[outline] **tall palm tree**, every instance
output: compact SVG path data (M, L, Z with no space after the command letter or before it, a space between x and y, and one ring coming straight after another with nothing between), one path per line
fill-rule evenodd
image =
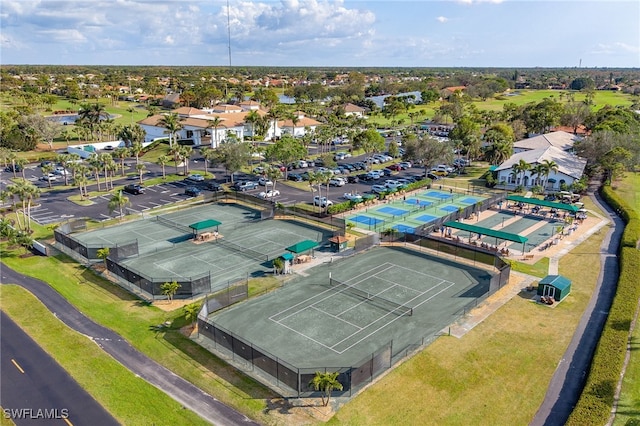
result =
M218 141L218 129L222 123L223 121L221 118L216 116L213 119L207 120L207 125L214 130L212 132L211 144L211 148L217 148L219 144ZM215 144L214 145L214 140L215 140ZM215 135L215 139L214 138Z
M558 165L555 161L546 159L542 161L542 165L544 168L544 175L545 181L542 186L545 187L547 182L548 182L548 178L551 173L556 173L559 169Z
M28 160L25 158L17 158L15 161L15 165L19 167L21 171L22 177L25 181L26 179L25 171L25 167L28 163Z
M300 119L296 112L290 115L290 117L289 117L292 123L292 136L295 137L295 131L297 123L301 122L300 121Z
M97 191L99 192L101 191L100 180L100 169L102 168L102 164L97 154L93 153L89 158L88 160L89 164L93 170L96 181L97 187Z
M116 159L120 159L121 176L125 177L125 166L124 162L126 158L130 155L130 151L128 148L124 147L119 147L114 150L112 154L115 160Z
M531 168L530 164L525 161L524 159L520 159L518 163L513 166L513 170L516 174L517 176L520 172L522 174L521 177L518 182L518 185L524 185L524 177L526 172Z
M544 165L542 164L537 164L531 168L530 171L531 176L532 180L535 175L537 177L538 185L542 186L541 185L540 181L541 182L543 177L546 170Z
M84 123L89 130L92 140L94 137L94 131L98 126L101 120L109 118L109 114L105 111L105 106L96 102L95 104L82 104L79 111L79 120Z
M158 156L157 163L161 165L162 169L162 173L163 179L166 179L165 167L166 165L170 160L169 156L163 155L159 157Z
M175 167L175 172L176 176L178 174L178 170L179 160L181 160L181 146L177 144L176 144L171 147L169 152L172 156L174 161Z
M216 158L217 154L215 150L207 147L205 147L200 150L200 152L204 159L204 163L205 169L204 171L206 176L208 173L208 168L209 162Z
M251 137L252 141L255 140L255 129L256 123L260 120L260 116L256 110L250 110L245 117L245 121L249 123L251 126Z
M169 146L173 148L174 142L174 136L184 127L180 122L180 116L176 113L171 113L164 116L158 123L166 129L165 133L169 135Z
M189 169L190 157L193 150L191 146L190 146L185 145L180 147L180 155L183 160L183 165L184 175L187 176L189 172Z
M139 182L142 186L143 182L143 176L146 169L146 167L144 163L138 163L136 166L136 170L139 176Z
M54 171L54 165L51 163L47 163L41 167L42 172L44 176L47 176ZM51 179L47 179L48 184L49 188L52 188L52 183Z
M123 194L122 191L118 191L117 193L113 195L108 204L109 213L113 213L116 209L119 210L120 216L121 221L124 216L123 211L124 207L130 204L128 197Z

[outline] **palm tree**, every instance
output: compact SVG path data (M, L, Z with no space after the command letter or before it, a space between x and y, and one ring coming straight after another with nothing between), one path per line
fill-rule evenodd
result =
M181 285L174 280L174 281L170 282L166 282L161 285L160 288L163 295L167 296L168 300L171 301L173 297L177 292L181 286Z
M191 146L184 145L180 147L180 155L183 160L183 167L184 175L187 176L189 172L189 169L190 157L193 150Z
M122 220L124 216L123 208L130 204L128 197L123 194L122 191L118 191L117 193L113 195L108 204L108 208L110 213L116 210L119 210L120 216L120 220Z
M20 168L22 176L23 179L26 180L25 170L25 166L28 164L28 160L25 158L17 158L14 163L15 165L16 166Z
M121 176L125 177L125 166L124 162L126 158L130 155L130 152L128 148L124 147L120 147L120 148L115 149L112 154L115 160L115 158L120 159Z
M143 176L146 169L146 167L144 163L140 163L136 165L136 170L139 176L139 181L142 186L143 183Z
M47 163L41 167L42 172L44 176L47 176L52 173L54 169L54 165L51 163ZM47 179L48 184L49 188L52 188L52 183L51 179Z
M314 377L309 384L311 386L317 391L322 391L321 397L323 406L328 406L330 400L331 394L334 389L341 390L343 389L343 385L338 381L339 372L328 373L316 372Z
M514 165L512 169L517 176L520 173L522 173L522 176L518 184L524 186L524 176L526 172L526 171L530 170L531 167L529 163L527 163L524 159L520 159L518 163Z
M544 167L544 174L545 182L541 185L545 188L547 181L548 183L548 176L552 173L556 173L559 169L558 163L554 162L556 161L544 159L541 165Z
M289 116L292 123L292 136L295 137L295 131L297 123L301 120L297 114L298 113L294 113Z
M109 118L109 114L106 112L104 105L97 103L93 104L82 104L79 111L79 120L85 123L90 132L92 140L94 136L94 131L98 126L101 120L104 119Z
M173 139L177 132L178 132L184 127L180 122L180 117L175 113L171 113L164 116L158 123L166 129L165 133L169 134L169 146L173 148Z
M542 164L537 164L531 168L531 173L532 181L534 176L537 176L537 181L541 182L546 170L545 166ZM538 183L541 187L540 183Z
M163 156L158 157L157 162L161 165L162 169L162 173L163 179L166 179L165 169L165 165L170 161L169 157L165 155L161 155Z
M279 168L275 167L271 166L273 167L268 167L265 172L266 177L273 182L272 189L275 190L276 188L277 181L281 178L282 178L282 173Z
M183 307L183 311L185 315L185 320L190 321L192 328L193 328L199 312L201 308L200 303L196 302L190 304Z
M110 248L108 247L104 247L106 248L99 249L96 253L98 257L98 258L102 259L104 263L105 269L107 268L107 259L110 254Z
M114 163L113 159L111 155L107 153L102 153L98 155L97 159L102 166L104 174L105 182L105 190L109 189L108 181L109 171L110 165Z
M175 145L171 147L169 152L172 156L174 161L175 167L175 173L177 176L178 172L178 168L179 162L177 161L181 160L181 146L177 144L175 144Z
M218 143L218 126L219 128L223 121L220 117L215 116L213 119L207 120L207 125L214 130L212 131L211 144L211 148L217 148L219 144ZM215 144L214 145L214 140L215 140ZM215 139L214 138L215 135Z
M208 173L208 168L209 162L215 159L217 155L217 152L213 149L207 147L203 147L200 151L204 159L205 173L206 176Z
M130 148L132 154L135 156L136 160L136 165L139 164L139 157L143 149L142 143L138 141L133 141Z
M74 180L80 192L81 198L81 199L85 199L84 198L87 194L86 186L88 185L88 179L84 173L78 173L78 174Z
M260 116L256 110L250 110L245 117L245 121L249 123L251 126L251 140L254 141L255 139L255 127L256 123L260 120Z
M24 231L30 231L30 213L32 201L40 196L41 190L30 182L26 180L19 180L13 185L8 186L7 189L17 196L21 200L22 206L22 213L24 220ZM16 211L16 217L19 217Z
M96 181L97 187L97 191L99 192L101 191L100 182L99 172L102 167L102 164L99 159L97 154L95 153L94 152L88 160L89 163L93 170Z

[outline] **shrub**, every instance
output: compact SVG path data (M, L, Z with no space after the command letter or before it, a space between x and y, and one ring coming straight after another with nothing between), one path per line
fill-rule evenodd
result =
M622 237L619 260L620 272L615 296L595 352L582 394L568 420L566 425L603 424L607 423L614 400L615 389L623 366L630 326L634 317L637 303L640 298L640 288L637 284L637 273L640 269L640 252L635 248L640 235L640 221L636 212L609 187L605 186L600 191L605 201L618 212L627 224Z
M337 203L339 204L334 204L328 207L327 212L330 214L337 214L342 213L351 209L357 204L351 201L345 201L347 202Z

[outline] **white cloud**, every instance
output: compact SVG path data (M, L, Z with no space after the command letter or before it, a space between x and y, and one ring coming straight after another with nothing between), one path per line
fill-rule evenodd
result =
M437 21L441 23L444 23L448 21L448 18L447 18L443 16L440 16L436 18Z

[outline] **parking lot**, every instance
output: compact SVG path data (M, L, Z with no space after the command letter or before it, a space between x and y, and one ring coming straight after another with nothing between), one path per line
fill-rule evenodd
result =
M32 208L32 219L42 225L58 222L74 217L86 217L98 220L104 220L117 217L118 211L110 212L107 206L112 196L109 192L91 199L91 205L81 206L68 200L69 196L78 195L78 188L65 186L64 170L55 170L45 177L39 164L29 164L24 171L25 178L41 189L42 193ZM322 187L322 196L327 197L333 203L343 202L352 197L377 192L386 186L407 182L424 176L424 168L416 167L400 166L401 158L393 159L375 167L379 168L383 165L389 167L384 173L380 171L377 175L367 170L357 170L356 163L364 164L368 161L365 155L352 157L348 154L348 146L336 147L338 165L341 169L333 168L334 176L327 195L326 186ZM135 191L125 191L130 203L126 208L126 213L141 213L191 198L185 191L187 187L194 187L193 194L206 196L213 193L212 183L230 184L231 178L223 168L208 168L216 175L216 180L198 179L185 180L149 186L145 185L142 194ZM290 181L278 180L275 187L268 185L249 185L245 192L258 197L261 193L263 197L282 204L293 204L302 202L312 204L317 192L317 183L310 187L304 177L309 172L328 169L300 162L296 165L305 167L292 168L286 172L290 178L299 175L301 184L289 185ZM238 173L234 174L234 182L252 181L258 183L261 176L258 170L254 170L259 173L248 174ZM153 163L145 163L146 168L145 179L162 176L162 168ZM202 173L202 161L198 151L194 150L192 157L192 173ZM6 188L13 176L12 172L2 171L0 175L0 189ZM134 185L139 182L136 176L117 180L114 185ZM128 158L126 172L129 173L135 170L135 163ZM379 163L380 159L370 159L369 164ZM96 185L92 184L89 189L96 190ZM104 188L104 177L100 185ZM8 199L4 205L12 203ZM173 171L167 168L168 174ZM71 180L70 173L66 177Z

